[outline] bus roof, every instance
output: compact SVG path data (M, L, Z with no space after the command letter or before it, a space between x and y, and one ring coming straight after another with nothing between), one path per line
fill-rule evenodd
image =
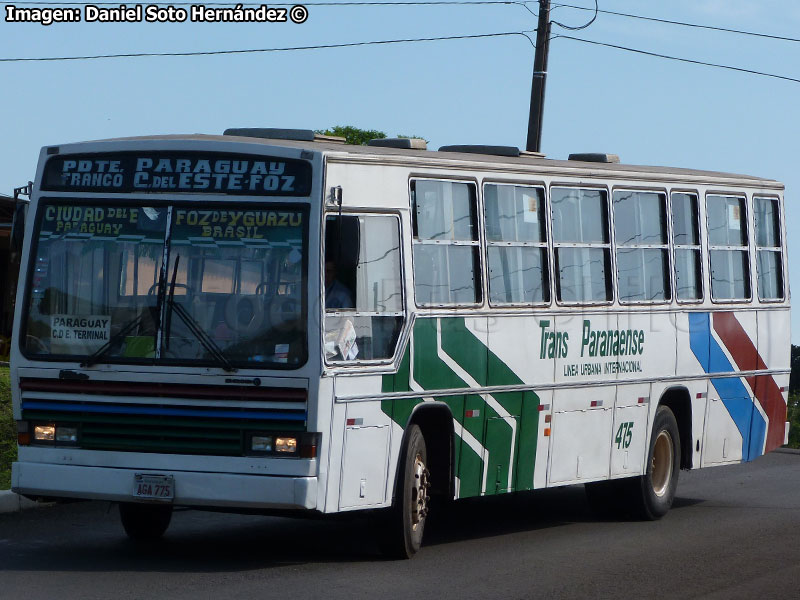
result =
M456 152L448 152L345 144L333 141L305 141L224 135L192 134L170 134L95 140L91 142L154 141L178 141L233 142L301 149L322 152L330 159L347 162L366 162L380 164L400 164L421 166L497 170L509 172L606 178L651 179L662 181L667 179L697 183L736 185L784 190L784 185L775 180L747 175L684 168L550 159L543 157L522 154L516 157Z

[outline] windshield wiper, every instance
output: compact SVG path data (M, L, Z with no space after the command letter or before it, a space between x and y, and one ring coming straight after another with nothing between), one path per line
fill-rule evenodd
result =
M83 368L90 367L96 364L110 352L110 350L125 338L131 331L142 323L147 312L151 307L146 305L142 312L127 323L105 343L79 365ZM162 269L159 277L158 286L158 296L157 305L158 309L156 319L160 318L160 307L163 300L164 282L164 270ZM160 322L156 321L156 325L154 339L157 334Z
M174 302L172 298L167 299L167 310L173 310L179 316L189 330L216 361L221 364L224 370L230 372L235 372L237 369L233 367L221 349L213 339L205 333L197 322L188 312L184 307L179 304Z
M170 291L166 299L166 312L164 321L165 329L165 336L164 340L165 348L169 348L171 329L171 314L173 310L181 319L189 330L213 358L222 366L225 371L234 372L237 370L231 364L220 347L200 326L187 310L181 305L174 302L174 294L176 282L176 276L181 255L177 255L171 279Z

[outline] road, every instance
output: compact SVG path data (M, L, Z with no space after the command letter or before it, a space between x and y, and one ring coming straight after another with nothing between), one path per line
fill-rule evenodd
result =
M411 561L383 560L373 541L368 520L311 521L188 511L177 512L162 544L139 547L125 540L115 507L97 502L68 504L0 516L0 598L164 599L277 598L301 599L366 598L586 598L797 598L800 584L800 452L780 450L749 464L682 473L673 511L659 522L603 521L591 515L580 486L453 504L447 514L430 521L423 550Z

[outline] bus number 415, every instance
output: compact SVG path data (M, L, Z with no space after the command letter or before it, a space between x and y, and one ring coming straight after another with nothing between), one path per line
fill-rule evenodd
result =
M616 434L615 440L618 449L623 448L627 449L630 445L632 440L632 434L634 423L632 422L621 423Z

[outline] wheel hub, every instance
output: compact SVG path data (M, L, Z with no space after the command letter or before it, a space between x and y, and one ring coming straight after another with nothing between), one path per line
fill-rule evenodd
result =
M412 528L416 530L419 525L423 522L428 512L428 504L429 498L428 493L430 484L429 479L430 474L423 461L421 455L417 454L415 458L413 471L414 477L412 484L411 515Z
M654 492L656 496L661 497L665 495L669 487L672 478L674 454L673 440L667 431L660 431L655 440L651 462L651 479Z

